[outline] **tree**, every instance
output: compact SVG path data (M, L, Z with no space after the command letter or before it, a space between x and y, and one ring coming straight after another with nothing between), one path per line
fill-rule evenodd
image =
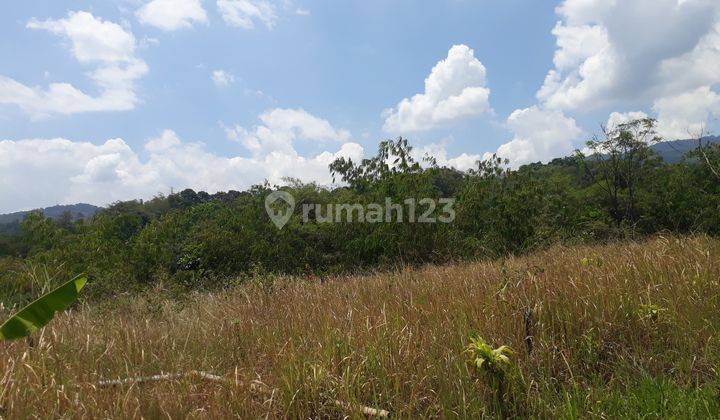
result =
M42 211L37 210L29 213L21 223L22 240L30 252L50 249L55 243L59 235L58 229L52 219L45 217Z
M422 172L422 167L412 156L412 148L404 138L398 136L398 139L382 141L379 145L377 155L370 159L365 159L356 165L352 160L342 157L335 160L329 167L334 182L338 176L342 181L347 183L355 189L362 190L368 185L397 174L409 174ZM433 159L425 160L432 165Z
M592 153L590 162L581 152L577 152L578 158L592 181L597 183L604 194L611 216L618 227L625 221L633 222L637 221L637 186L641 176L653 154L650 145L658 142L662 139L655 132L656 120L649 118L644 118L628 122L612 127L602 127L602 136L587 142L587 146Z
M712 175L720 183L720 144L711 142L708 138L709 134L703 126L698 133L692 136L696 139L697 146L691 155L699 158L700 162Z

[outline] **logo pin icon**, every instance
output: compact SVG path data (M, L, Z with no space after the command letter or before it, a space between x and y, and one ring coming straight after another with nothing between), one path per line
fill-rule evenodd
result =
M275 191L267 196L265 200L265 208L268 215L278 229L282 229L289 220L293 213L295 208L295 200L293 196L287 192L283 191ZM284 202L284 206L279 204L280 201Z

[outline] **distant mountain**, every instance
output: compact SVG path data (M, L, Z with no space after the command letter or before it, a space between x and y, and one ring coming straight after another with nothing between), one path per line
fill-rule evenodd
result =
M43 212L45 216L54 219L58 219L68 211L71 215L73 220L85 219L91 217L97 213L102 208L81 202L80 204L68 205L60 205L39 209ZM22 221L32 211L22 211L13 213L0 215L0 225L14 224Z
M686 154L696 149L698 145L697 139L688 139L684 140L661 141L649 147L667 163L677 163L681 162ZM720 136L709 136L702 138L703 144L720 144ZM594 155L586 157L589 159ZM570 157L563 159L571 159Z
M668 141L657 143L651 147L658 155L662 157L665 162L670 163L675 163L680 162L685 154L697 148L697 140L676 140L674 141ZM720 136L710 136L702 139L703 143L720 143Z

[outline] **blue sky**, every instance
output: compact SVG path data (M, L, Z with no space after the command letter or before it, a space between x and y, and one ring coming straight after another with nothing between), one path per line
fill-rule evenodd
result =
M660 132L668 138L689 137L683 133L716 126L720 110L716 64L720 64L719 5L713 0L502 0L393 1L233 0L143 0L70 2L57 0L16 3L0 16L0 180L0 212L80 201L103 204L122 199L142 198L184 187L210 190L243 188L266 179L279 183L284 175L327 183L327 162L340 155L358 158L372 154L379 140L403 134L419 151L441 155L441 162L465 170L476 160L495 152L510 158L514 165L561 156L580 146L600 126L646 115L658 118Z

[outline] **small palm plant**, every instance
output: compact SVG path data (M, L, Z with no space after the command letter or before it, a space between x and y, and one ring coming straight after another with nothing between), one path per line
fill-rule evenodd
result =
M513 353L511 348L504 345L495 349L480 336L476 334L470 337L470 342L467 346L465 351L469 356L471 365L475 368L476 372L486 375L489 385L494 392L493 401L501 413L506 413L506 381L507 371L512 365L510 357Z
M472 364L479 371L485 371L496 375L504 372L504 367L511 365L510 357L513 353L510 347L504 345L496 349L486 343L484 339L478 335L470 336L470 343L466 349L466 353L470 354Z

